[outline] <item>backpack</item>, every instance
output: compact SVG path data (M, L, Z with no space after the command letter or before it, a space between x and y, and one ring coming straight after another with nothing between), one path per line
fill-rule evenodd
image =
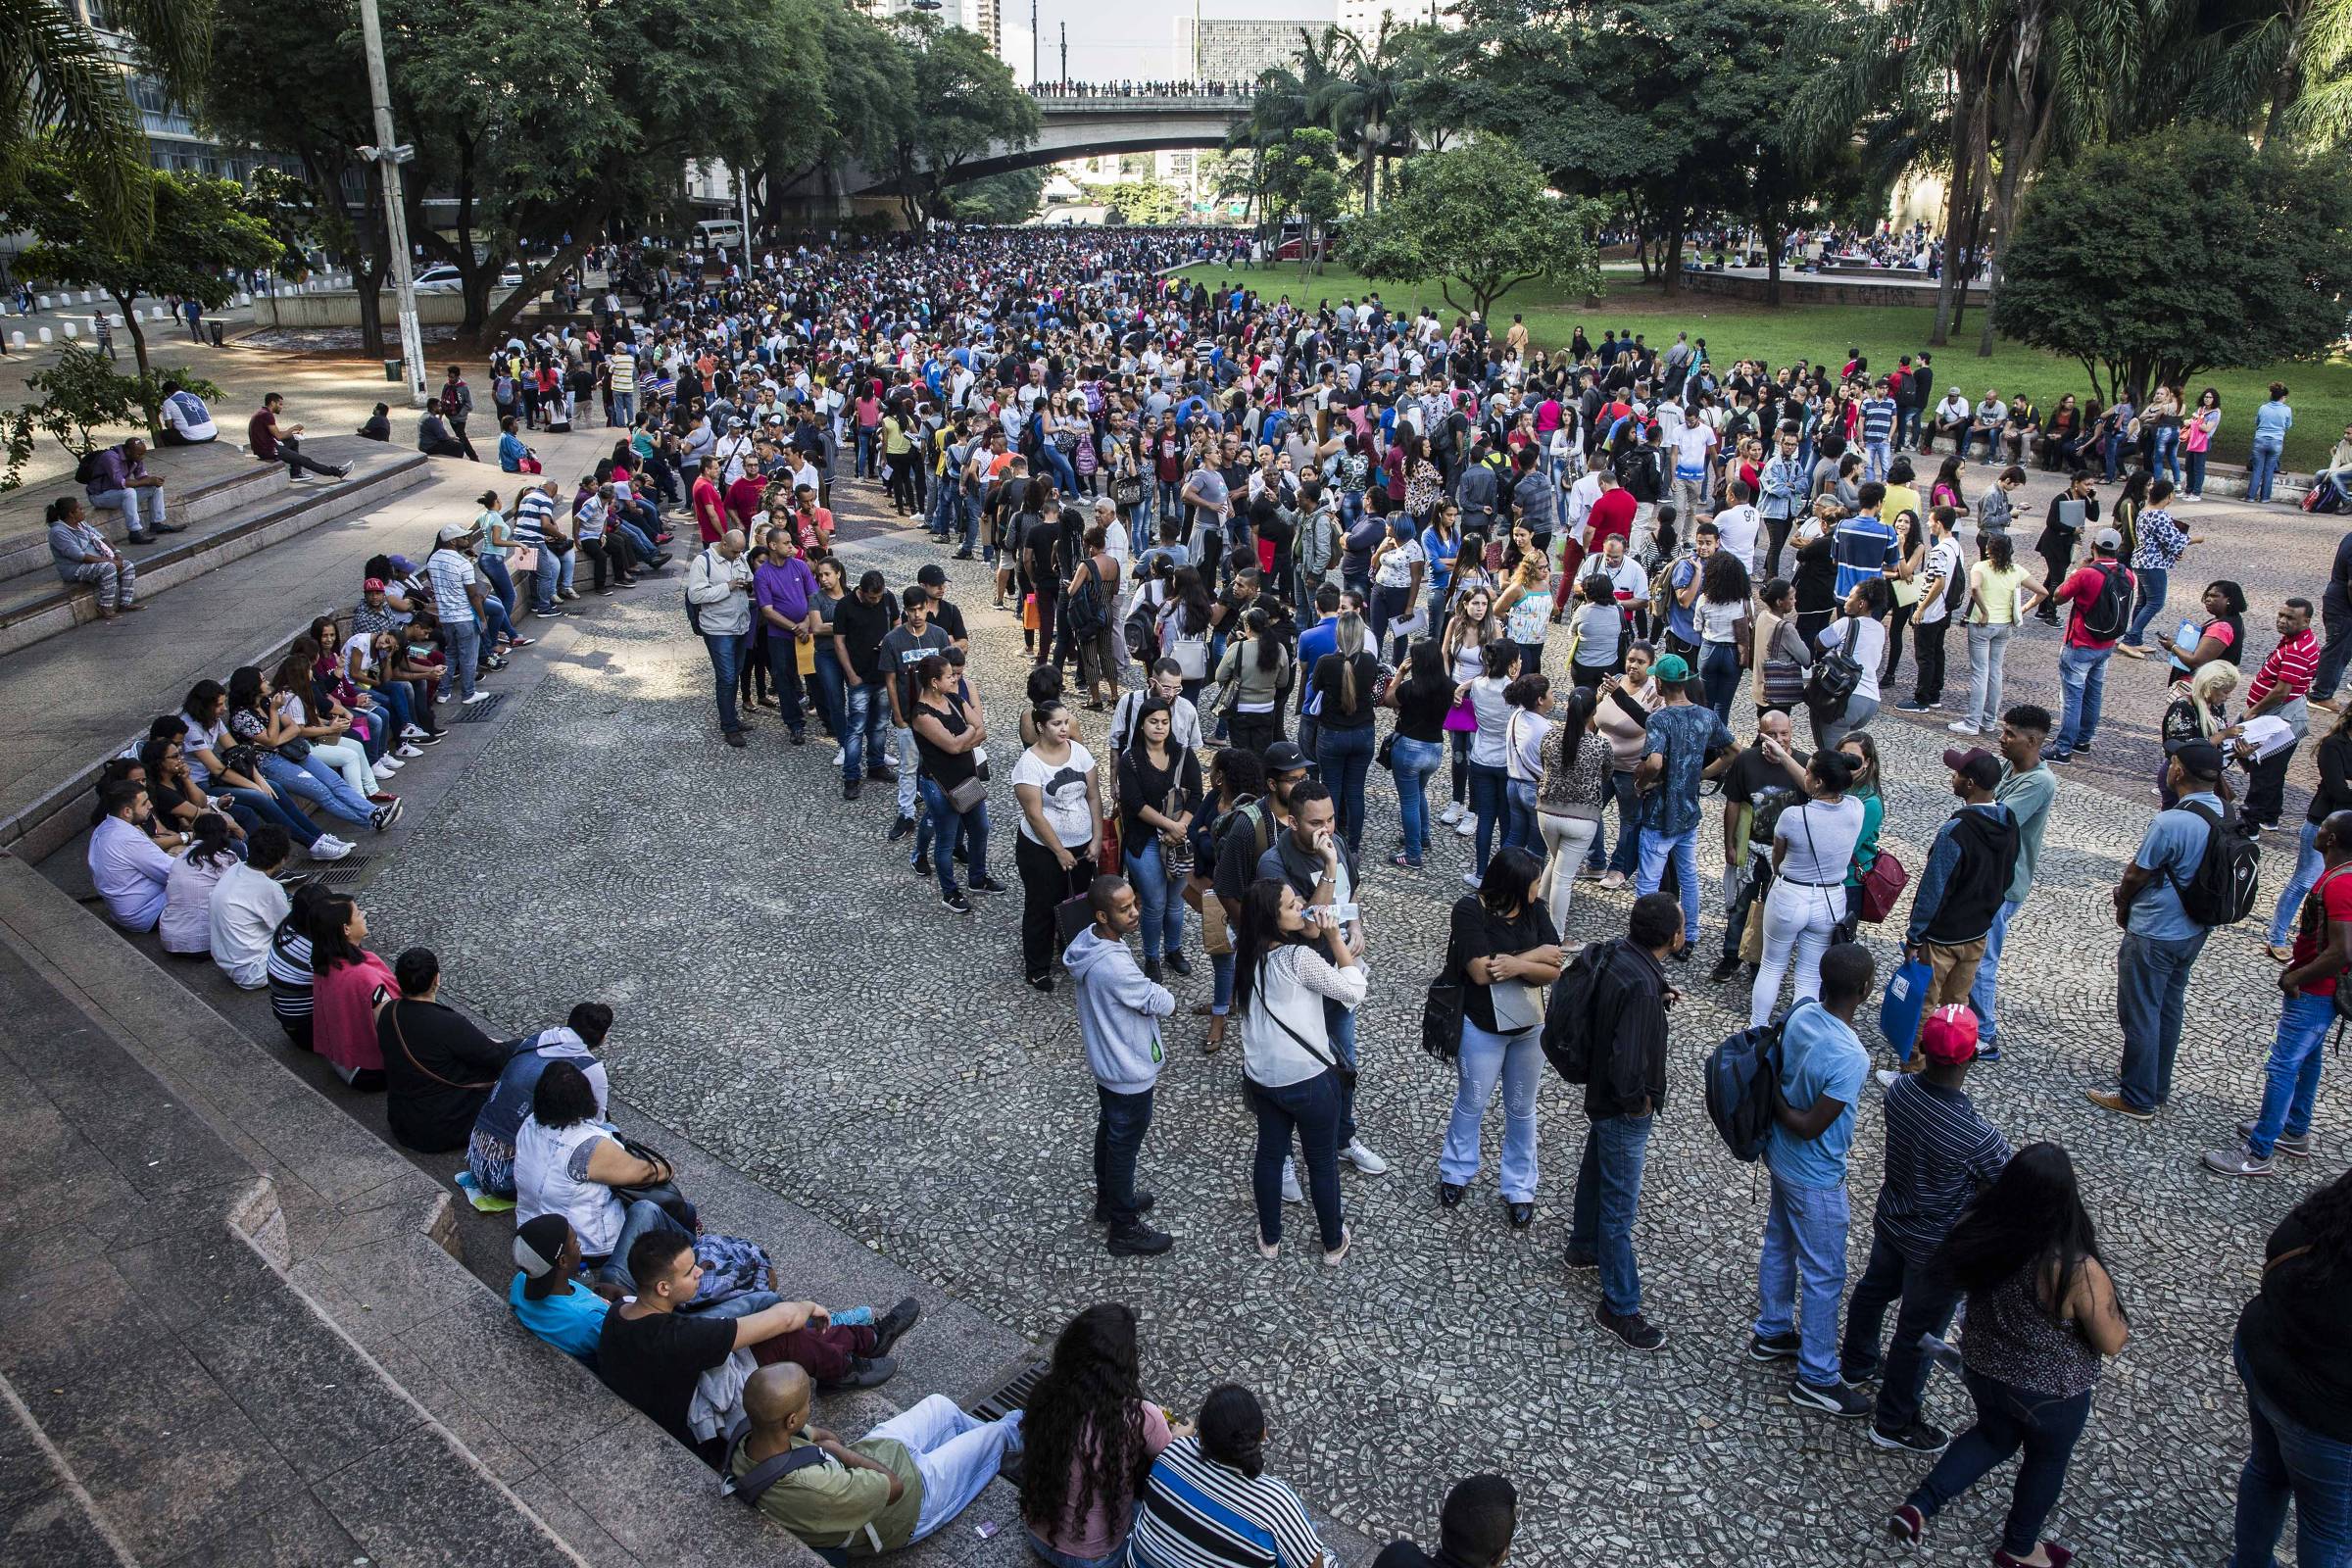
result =
M1590 1084L1594 1063L1594 1045L1592 1018L1593 1000L1602 966L1603 943L1593 942L1582 947L1550 989L1540 1043L1546 1059L1564 1082L1576 1085Z
M108 448L97 448L81 456L77 463L74 476L74 483L86 486L96 481L102 474L100 460Z
M1815 711L1833 719L1842 715L1851 697L1859 685L1863 667L1851 652L1857 626L1856 618L1848 615L1840 641L1836 647L1820 655L1807 673L1804 688L1805 701Z
M802 1469L826 1462L829 1456L821 1446L810 1444L769 1457L738 1477L729 1474L744 1440L738 1437L721 1467L720 1491L722 1494L735 1496L757 1512L761 1498L770 1488L786 1476ZM848 1561L845 1547L809 1547L826 1563L839 1566Z
M2089 603L2077 605L2076 620L2085 636L2101 641L2112 641L2121 637L2128 626L2132 598L2132 586L2128 572L2118 564L2109 568L2093 565L2091 569L2098 570L2102 580L2098 592Z
M1704 1097L1707 1115L1735 1158L1751 1163L1761 1157L1780 1096L1779 1081L1782 1065L1782 1035L1787 1016L1783 1013L1765 1025L1740 1030L1722 1041L1709 1055L1704 1073Z
M1263 798L1254 798L1238 807L1219 822L1215 829L1217 856L1221 859L1225 844L1248 818L1253 825L1255 847L1250 862L1250 877L1255 878L1255 866L1272 843L1273 831L1270 813L1264 807Z
M1073 635L1082 640L1089 639L1110 626L1110 618L1105 607L1099 574L1091 559L1085 563L1083 575L1076 590L1068 597L1067 611Z
M2253 839L2236 830L2235 824L2202 804L2183 801L2180 806L2207 823L2209 837L2192 874L2185 882L2176 876L2170 877L2187 918L2208 928L2236 923L2251 912L2258 893L2260 847Z

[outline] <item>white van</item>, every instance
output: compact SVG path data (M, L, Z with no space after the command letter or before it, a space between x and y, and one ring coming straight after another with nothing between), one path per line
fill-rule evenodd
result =
M702 220L695 225L696 244L700 251L707 253L723 246L732 251L740 251L743 244L743 233L741 221L735 219Z

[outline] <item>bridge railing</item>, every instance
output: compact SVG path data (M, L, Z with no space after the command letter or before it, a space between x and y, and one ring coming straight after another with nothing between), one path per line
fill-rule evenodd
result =
M1123 92L1096 89L1065 91L1031 89L1041 111L1087 112L1155 109L1178 111L1208 109L1246 111L1253 93L1247 84L1213 84L1223 90L1205 90L1192 93Z

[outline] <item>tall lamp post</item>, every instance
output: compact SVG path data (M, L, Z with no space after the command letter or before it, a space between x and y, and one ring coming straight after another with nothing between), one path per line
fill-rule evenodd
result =
M421 409L427 400L426 377L399 166L414 159L414 146L395 144L377 0L359 0L377 141L377 145L356 149L365 160L380 165L403 361L411 405Z

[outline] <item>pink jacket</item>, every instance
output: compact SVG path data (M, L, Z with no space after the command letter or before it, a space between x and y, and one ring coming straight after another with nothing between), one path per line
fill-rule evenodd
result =
M348 1075L356 1071L381 1071L383 1064L377 1038L375 1001L378 989L396 996L397 983L391 967L375 954L364 953L360 963L339 963L314 982L313 1049Z

